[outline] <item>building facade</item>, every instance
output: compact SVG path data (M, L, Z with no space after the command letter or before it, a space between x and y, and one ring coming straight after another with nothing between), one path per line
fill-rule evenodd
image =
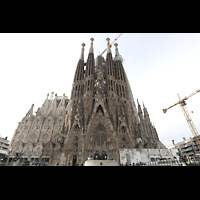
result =
M107 51L106 58L100 55L94 58L93 43L94 38L91 38L91 43L88 56L86 62L84 60L84 42L82 45L81 55L77 65L73 82L70 100L65 97L59 97L55 96L55 99L50 101L47 97L42 107L38 109L36 115L33 115L33 105L19 124L11 142L11 147L10 160L16 151L25 153L21 156L26 157L30 160L48 161L52 165L56 163L63 165L74 165L77 163L83 163L88 157L113 159L119 163L119 149L125 148L130 149L136 148L141 149L145 148L152 149L156 148L161 149L166 147L160 141L156 129L152 124L147 110L143 103L143 111L138 101L136 107L130 85L122 63L122 58L119 53L117 43L115 43L115 56L113 57L110 47L109 38L107 38Z
M183 141L179 142L175 144L175 143L171 145L168 147L166 148L171 149L177 149L179 151L179 155L182 157L187 156L185 157L189 157L200 156L199 150L198 146L194 137L192 139L191 137L187 139L184 137L183 136ZM198 138L200 138L199 135Z
M42 105L37 111L34 116L33 111L34 103L31 107L21 122L18 123L18 126L10 143L10 148L9 146L10 151L8 160L6 165L11 165L13 164L16 153L22 154L21 159L19 165L23 163L25 160L34 161L39 161L44 162L51 163L52 161L59 162L60 157L60 153L58 153L63 144L64 140L64 127L65 117L67 106L69 101L68 97L63 94L63 96L58 96L55 93L55 97L53 100L53 94L51 94L51 98L49 100L49 94L47 94L47 97Z
M0 165L3 164L4 164L4 163L7 158L9 150L9 141L6 136L5 138L0 137Z

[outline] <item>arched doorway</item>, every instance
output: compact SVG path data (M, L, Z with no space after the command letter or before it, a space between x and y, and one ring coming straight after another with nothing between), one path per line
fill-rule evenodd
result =
M104 151L96 151L94 155L94 160L107 160L107 153Z
M77 162L77 155L73 155L72 166L75 166Z
M94 155L94 160L99 160L100 159L100 155L99 151L96 151Z
M102 151L101 156L102 161L103 160L107 160L107 153L104 151Z

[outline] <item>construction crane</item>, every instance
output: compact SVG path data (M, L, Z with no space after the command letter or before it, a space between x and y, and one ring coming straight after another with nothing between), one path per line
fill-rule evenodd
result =
M187 104L186 100L199 92L200 92L200 89L196 90L196 91L192 93L188 96L182 99L180 98L179 94L177 94L179 99L179 102L178 102L166 109L163 109L163 112L166 113L168 109L169 109L177 105L178 104L180 104L181 109L189 126L190 129L194 137L194 139L199 149L198 153L199 152L200 154L200 137L196 128L193 122L191 117L190 116L188 111L185 106L186 104L187 106ZM174 145L174 141L172 141L173 143Z
M114 40L110 45L111 48L112 44L124 33L120 33ZM107 49L107 47L100 55L102 56L105 52Z

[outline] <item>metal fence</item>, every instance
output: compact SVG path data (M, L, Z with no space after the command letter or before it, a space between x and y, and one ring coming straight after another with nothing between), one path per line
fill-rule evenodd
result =
M165 160L153 161L145 163L146 166L200 166L200 159L180 159L178 160Z

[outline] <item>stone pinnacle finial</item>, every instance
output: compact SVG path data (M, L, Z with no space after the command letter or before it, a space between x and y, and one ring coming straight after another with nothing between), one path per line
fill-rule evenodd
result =
M118 47L118 43L116 43L114 44L115 48L115 56L114 61L120 60L122 63L123 60L120 54L119 55Z
M117 49L118 44L116 43L114 44L115 48L115 56L118 56L119 55L118 48Z
M107 53L111 53L110 46L110 42L109 44L110 38L105 39L107 40Z
M89 53L94 53L93 50L93 44L94 38L89 39L91 40L91 44L90 48Z
M82 47L80 59L78 60L83 60L84 62L84 46L86 46L85 43L82 43Z
M63 96L65 96L65 93L63 93Z

